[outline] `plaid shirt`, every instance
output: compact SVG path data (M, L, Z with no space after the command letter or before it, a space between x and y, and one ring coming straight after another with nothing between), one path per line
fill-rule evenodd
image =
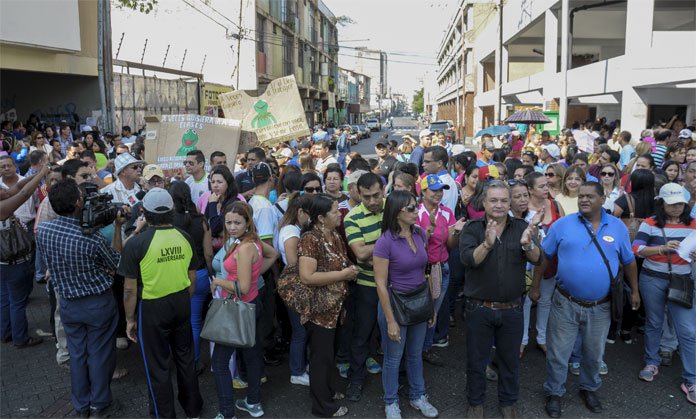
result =
M84 235L80 228L78 218L59 216L57 219L41 223L37 228L36 241L44 262L51 272L51 277L60 295L69 300L104 293L112 287L112 277L109 271L114 271L119 263L120 255L112 249L104 236L98 232L92 235Z

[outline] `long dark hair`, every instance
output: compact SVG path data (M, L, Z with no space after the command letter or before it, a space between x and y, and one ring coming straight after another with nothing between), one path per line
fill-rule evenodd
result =
M666 224L667 219L667 215L664 209L665 201L661 198L657 200L655 207L655 215L656 227L660 228L664 228ZM684 204L684 208L682 212L679 216L679 223L688 226L691 224L692 220L691 214L691 209L688 204Z
M635 216L639 218L649 216L655 213L655 175L650 171L646 169L638 169L633 172L630 177L631 185L631 191L630 195L634 199L635 205L634 205L636 213Z
M298 214L300 209L308 212L312 195L302 195L298 192L294 192L288 196L288 206L279 223L278 230L279 230L288 225L298 224Z
M307 183L314 181L318 181L321 187L322 185L322 180L317 174L313 172L308 172L310 173L305 173L302 175L301 190L305 190L304 189Z
M384 209L381 228L383 234L387 232L394 234L399 234L401 230L398 220L398 216L402 208L408 206L412 199L416 204L418 201L415 195L407 191L397 190L399 191L394 191L387 197Z
M327 194L320 193L311 195L311 199L307 207L310 220L303 230L303 233L312 230L318 222L318 216L325 216L331 209L335 200L334 198Z
M250 242L254 243L259 241L256 227L253 218L253 208L248 204L241 201L237 201L227 206L224 210L223 219L224 220L229 212L230 213L238 214L244 218L248 227L246 231L241 238L237 236L237 239L241 239L239 244L246 242ZM234 243L227 250L224 257L225 260L233 253L238 243ZM226 245L230 238L230 236L226 228L223 227L224 233L224 241Z
M226 202L231 199L236 199L238 194L238 190L236 182L234 177L232 173L228 167L224 165L216 165L211 171L208 178L210 183L213 175L217 174L222 176L225 180L227 184L227 188L224 196L220 197L220 201L224 206Z
M169 192L172 197L174 204L174 212L177 214L184 214L182 228L186 229L190 226L192 218L203 217L199 214L196 206L191 199L191 191L189 185L182 181L177 181L170 184Z

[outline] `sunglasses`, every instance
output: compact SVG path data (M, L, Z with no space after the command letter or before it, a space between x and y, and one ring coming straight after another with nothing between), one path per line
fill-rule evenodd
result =
M526 187L529 184L523 179L518 180L512 179L508 180L507 181L508 186L513 187L519 184L520 185L522 185Z
M37 136L36 139L43 139L46 137L41 136Z
M133 165L129 165L128 168L135 170L142 170L144 166L141 164L131 164Z
M599 174L603 177L614 177L615 175L615 173L613 172L602 172Z
M416 204L411 204L403 208L406 211L412 213L416 212L416 211L418 207Z
M548 179L549 178L555 177L555 173L545 173L545 175Z
M197 164L197 162L193 161L186 160L182 163L186 166L193 166Z
M162 179L152 179L148 181L148 184L152 186L157 185L164 185L164 180Z
M320 193L322 192L322 188L320 187L305 187L304 190L307 193Z

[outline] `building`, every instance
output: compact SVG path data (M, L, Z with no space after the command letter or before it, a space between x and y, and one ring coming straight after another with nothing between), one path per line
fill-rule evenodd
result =
M356 55L345 58L346 68L352 68L355 72L367 76L371 81L371 86L369 91L371 108L372 113L378 115L384 115L384 108L390 108L389 94L390 92L388 81L388 56L384 51L370 49L366 47L356 47L352 53Z
M552 130L568 126L574 122L604 116L610 121L621 119L621 128L637 134L647 126L669 119L675 114L688 123L696 117L696 49L692 48L696 33L696 3L692 0L652 0L599 2L592 0L506 0L493 11L491 19L474 40L475 92L474 127L478 129L504 120L514 109L537 108L547 112L555 121L547 127Z
M340 67L339 71L337 104L338 120L339 123L349 123L351 124L362 123L364 117L370 110L370 79L366 76Z
M294 74L297 80L309 126L325 121L339 123L339 115L336 109L336 87L339 75L338 66L338 36L335 21L335 17L321 0L296 1L292 0L256 0L256 24L255 34L257 49L256 60L260 93L273 79Z

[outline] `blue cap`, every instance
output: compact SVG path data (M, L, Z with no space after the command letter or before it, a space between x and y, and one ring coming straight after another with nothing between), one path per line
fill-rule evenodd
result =
M429 189L435 191L442 189L449 190L450 186L441 182L440 178L436 175L428 175L421 180L421 190Z

